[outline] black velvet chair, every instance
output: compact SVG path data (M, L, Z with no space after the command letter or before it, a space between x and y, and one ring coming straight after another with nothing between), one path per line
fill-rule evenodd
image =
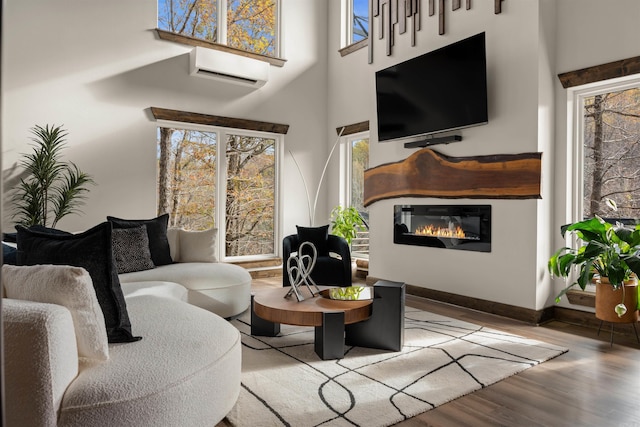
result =
M334 285L343 287L352 286L352 270L350 249L345 239L341 237L329 234L327 237L326 243L329 254L322 256L318 254L315 266L311 273L311 277L317 285ZM292 253L297 252L300 245L303 241L295 234L287 236L283 240L283 286L291 286L287 270L287 261Z

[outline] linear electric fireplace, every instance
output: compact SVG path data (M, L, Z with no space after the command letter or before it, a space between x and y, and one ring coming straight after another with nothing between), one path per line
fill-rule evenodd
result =
M491 252L491 205L394 205L394 243L452 249L485 252Z

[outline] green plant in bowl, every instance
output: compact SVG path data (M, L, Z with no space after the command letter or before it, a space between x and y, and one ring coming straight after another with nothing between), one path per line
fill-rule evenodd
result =
M350 286L352 287L336 288L332 288L329 290L330 298L336 300L358 300L362 291L365 289L361 286Z

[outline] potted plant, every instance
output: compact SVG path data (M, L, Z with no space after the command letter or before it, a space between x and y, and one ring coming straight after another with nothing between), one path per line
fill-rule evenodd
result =
M577 284L583 290L595 277L596 285L596 318L611 322L629 322L638 320L638 310L637 277L640 273L640 225L631 228L619 223L614 225L605 221L601 217L596 217L560 227L563 238L568 233L574 234L582 243L578 249L562 247L549 259L548 269L553 276L569 277L574 269L579 270L577 279L561 291L556 298L556 303L571 288ZM604 292L616 295L610 304L611 296L607 297ZM607 201L611 207L615 208L615 202ZM615 313L617 317L611 315Z
M347 208L344 208L338 204L331 212L331 229L333 234L344 238L350 246L353 239L357 238L357 232L366 230L366 226L360 214L356 208L352 206Z
M65 146L65 138L68 134L61 126L47 125L43 128L37 125L30 130L34 136L32 140L34 144L32 153L25 155L20 164L25 170L26 176L21 179L12 198L14 204L14 216L19 224L26 226L38 225L55 227L58 221L66 215L78 212L78 207L88 190L87 185L95 183L89 175L83 172L73 163L60 160L60 152Z

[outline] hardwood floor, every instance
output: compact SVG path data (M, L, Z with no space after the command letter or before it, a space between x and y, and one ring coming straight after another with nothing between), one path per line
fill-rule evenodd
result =
M615 336L613 347L609 342L609 330L603 330L598 337L596 330L557 321L552 321L540 327L485 313L449 305L407 294L406 305L410 306L568 348L567 353L483 389L460 398L398 424L403 427L434 426L607 426L640 427L640 402L637 395L640 390L640 346L633 337ZM280 286L281 278L255 279L253 283L254 288Z

